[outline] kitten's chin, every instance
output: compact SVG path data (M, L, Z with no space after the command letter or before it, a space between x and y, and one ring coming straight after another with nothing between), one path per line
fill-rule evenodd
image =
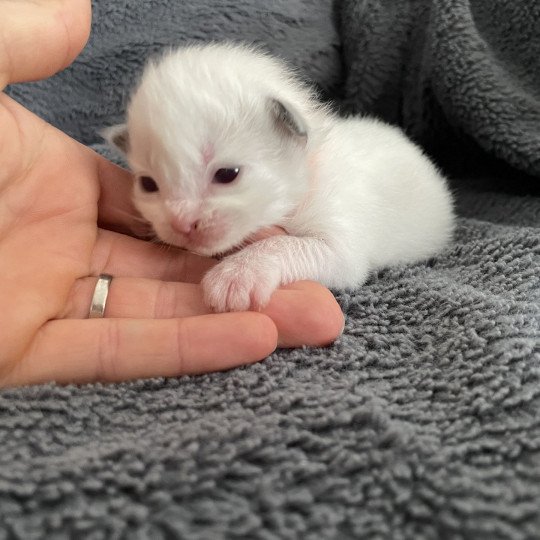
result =
M237 250L237 244L232 244L229 242L223 242L187 241L184 239L180 240L174 237L164 241L167 243L204 257L221 257L229 254L232 252Z
M188 246L184 248L195 254L204 257L217 257L221 255L220 251L215 249L211 247L195 246Z
M191 245L185 248L194 253L201 256L208 257L215 257L220 258L228 255L236 251L240 248L238 244L232 244L229 243L225 244L221 244L212 246L198 245Z
M225 235L219 234L215 229L197 233L192 236L186 236L178 234L168 228L167 230L156 231L159 238L165 243L191 252L204 257L221 257L227 255L240 249L244 246L249 235L246 237L235 235L232 238L230 234Z
M208 243L197 243L193 242L188 245L184 246L184 248L199 255L206 257L222 258L238 251L245 247L249 242L250 235L238 238L231 242L231 240Z

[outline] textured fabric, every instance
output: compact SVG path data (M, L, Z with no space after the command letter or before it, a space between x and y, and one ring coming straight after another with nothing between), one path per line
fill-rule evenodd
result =
M540 177L540 3L536 0L343 0L341 19L345 57L349 69L345 92L346 100L353 111L375 113L394 123L400 123L410 135L427 148L448 168L461 171L474 167L498 171L501 160L529 174ZM505 180L516 182L516 176Z
M540 531L540 199L471 189L473 179L465 179L457 196L460 216L455 241L444 254L427 262L381 271L357 291L337 295L346 315L345 333L331 348L278 351L259 364L223 373L177 379L161 379L106 386L59 387L52 385L0 391L0 539L214 539L225 538L282 539L360 538L376 539L535 539ZM94 38L75 65L49 81L12 87L12 94L82 141L96 144L96 130L120 119L123 100L147 53L164 45L191 39L252 36L289 58L330 93L339 83L340 73L331 2L308 1L243 2L101 1L95 5Z

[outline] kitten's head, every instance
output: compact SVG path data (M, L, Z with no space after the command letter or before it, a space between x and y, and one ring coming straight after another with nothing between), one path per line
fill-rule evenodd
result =
M298 84L280 62L245 47L210 45L179 50L149 64L129 104L126 125L108 129L107 138L124 152L136 179L133 194L135 206L150 223L161 240L205 255L213 255L230 250L261 228L277 224L298 204L307 188L306 123L296 105L310 100L310 94Z

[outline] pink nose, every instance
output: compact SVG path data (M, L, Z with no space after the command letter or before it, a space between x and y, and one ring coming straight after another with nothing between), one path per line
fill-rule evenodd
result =
M172 218L170 224L172 229L179 234L188 235L190 234L198 228L199 222L198 220L187 220L179 218Z

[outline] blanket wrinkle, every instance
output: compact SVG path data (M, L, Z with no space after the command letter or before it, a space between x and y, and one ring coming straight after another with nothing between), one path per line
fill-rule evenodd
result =
M430 151L446 168L462 172L476 166L477 171L485 170L498 159L534 177L540 177L540 6L536 0L522 0L515 2L500 0L399 0L392 2L343 0L340 17L346 63L345 100L350 111L374 113L391 122L401 124L411 136Z

